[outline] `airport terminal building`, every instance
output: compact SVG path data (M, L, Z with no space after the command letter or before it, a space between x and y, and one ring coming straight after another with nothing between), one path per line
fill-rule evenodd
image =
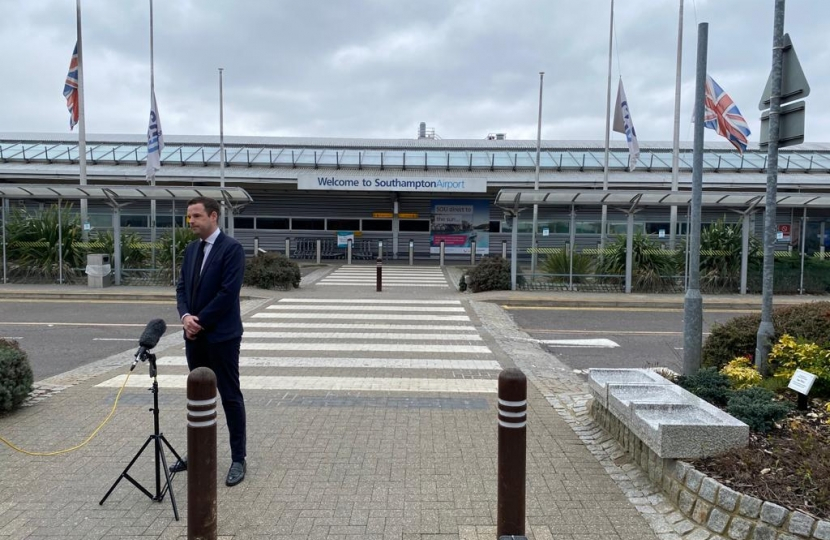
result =
M501 253L503 243L510 243L513 224L495 200L502 189L534 189L536 182L536 142L490 137L484 140L444 140L421 132L416 139L389 139L225 137L225 166L221 168L218 136L166 136L161 169L156 176L157 186L224 186L244 188L254 201L233 210L232 232L250 252L256 237L262 249L283 251L287 238L293 249L320 238L342 246L347 237L365 243L383 241L385 255L405 257L411 242L417 258L437 258L437 246L443 239L449 257L469 254L472 239L478 254ZM0 133L0 189L4 185L79 185L78 145L76 135ZM541 141L538 180L539 190L580 192L604 188L604 145L598 141ZM143 136L87 135L87 185L149 186L145 174L146 141ZM704 191L763 195L766 187L767 153L754 149L740 155L727 141L704 147ZM642 143L637 169L628 172L628 148L619 143L610 149L608 190L669 191L672 186L672 151L670 143ZM601 206L539 206L537 234L538 247L560 247L571 240L571 223L576 247L597 247L601 236ZM811 143L780 151L778 185L779 194L830 194L830 144ZM778 207L778 250L797 244L806 223L808 252L818 251L826 242L830 207ZM669 207L646 207L634 215L635 232L647 233L660 242L669 242ZM151 226L150 201L134 201L119 210L121 225L146 235ZM184 222L184 204L170 201L157 202L156 228ZM112 227L112 209L103 201L89 201L89 225L93 230ZM720 219L738 223L747 207L703 207L703 225ZM519 213L517 244L519 255L526 258L531 243L532 211ZM678 190L691 191L692 153L690 143L680 148ZM608 207L606 239L626 232L626 213ZM676 235L681 242L687 230L687 207L677 209ZM56 200L4 198L8 208L20 205L52 204ZM750 214L751 229L758 239L763 235L763 212Z

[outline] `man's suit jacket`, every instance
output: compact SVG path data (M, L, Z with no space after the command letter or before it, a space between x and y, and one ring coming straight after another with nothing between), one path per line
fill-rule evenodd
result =
M243 281L245 262L244 250L238 241L220 232L204 262L198 286L193 290L193 274L200 244L199 240L190 243L185 250L181 273L176 287L177 297L177 306L180 318L186 313L197 316L209 343L218 343L241 337L243 332L240 309L240 292Z

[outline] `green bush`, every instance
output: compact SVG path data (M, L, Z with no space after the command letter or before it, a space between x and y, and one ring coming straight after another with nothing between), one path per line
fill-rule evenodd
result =
M509 261L499 256L483 258L478 265L473 268L469 273L468 289L474 293L495 290L511 290L511 266Z
M752 314L734 318L722 324L714 324L702 350L702 365L720 368L737 356L747 356L754 358L757 341L757 333L761 318L760 314ZM773 320L776 342L784 334L810 341L824 348L828 348L830 337L830 302L822 301L778 308L773 311Z
M769 360L774 368L774 377L787 380L791 379L797 368L817 376L817 380L812 390L813 395L820 396L830 395L830 350L803 339L796 339L785 333L770 351Z
M728 400L727 411L731 415L747 424L752 431L763 433L770 431L774 426L776 422L786 417L792 407L790 403L775 401L773 392L764 388L756 386L734 392Z
M22 208L12 211L7 226L8 257L14 273L56 280L62 271L58 262L63 261L62 273L66 277L74 274L74 269L85 265L84 253L81 247L82 233L79 216L73 212L71 203L64 203L61 208L60 223L58 217L58 208L55 204L41 211L32 211Z
M708 402L720 406L726 405L731 392L731 383L728 377L717 370L713 368L702 368L697 373L688 376L682 375L677 378L676 384Z
M570 255L564 250L548 255L542 263L541 268L543 273L549 275L548 280L555 283L568 282L571 269ZM573 283L584 283L587 277L593 273L593 257L584 254L574 252L573 257Z
M289 289L293 286L299 289L301 276L298 264L291 261L282 254L271 252L247 259L244 280L244 285L267 289Z
M121 232L121 260L122 268L133 269L145 268L150 258L151 249L139 234L134 232ZM113 231L103 231L94 235L90 242L87 249L88 253L102 253L109 254L114 268L115 254L114 234Z
M638 233L632 238L632 287L634 291L649 292L660 292L673 291L675 287L675 278L678 272L677 262L674 252L660 249L658 244L645 235ZM626 250L627 242L625 236L618 236L617 241L606 249L596 271L601 275L620 276L625 275L626 267ZM622 278L610 278L618 281Z
M20 406L32 390L33 374L26 353L18 345L16 341L0 339L0 412L9 412Z

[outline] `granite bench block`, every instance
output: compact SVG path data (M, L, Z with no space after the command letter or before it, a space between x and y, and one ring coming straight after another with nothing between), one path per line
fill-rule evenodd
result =
M603 369L591 368L589 372L588 380L591 393L604 407L608 407L608 384L672 385L674 384L653 371L645 369Z
M622 384L609 382L607 386L607 408L617 417L627 422L631 415L632 404L672 404L677 405L692 404L692 400L682 388L673 384Z
M661 404L632 402L630 424L632 431L636 434L661 458L695 458L716 455L734 448L745 447L748 443L749 430L747 425L713 407L705 407L698 404Z

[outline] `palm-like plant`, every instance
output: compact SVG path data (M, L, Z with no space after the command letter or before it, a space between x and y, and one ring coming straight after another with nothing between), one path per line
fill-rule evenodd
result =
M548 280L553 283L557 283L568 282L571 271L571 263L569 254L564 249L547 256L541 266L542 272L548 275ZM590 256L580 253L573 252L573 283L584 283L587 277L593 273L593 260Z
M741 258L742 248L742 225L737 223L729 224L723 220L719 220L701 230L700 243L700 287L707 292L717 292L738 290L740 281ZM761 252L761 244L758 239L750 236L749 241L749 254ZM685 260L681 260L680 264L681 268L685 268ZM678 253L685 254L685 244Z
M79 244L82 236L79 217L72 212L72 203L62 204L60 219L57 203L42 211L36 212L23 208L16 209L12 214L7 225L8 258L19 273L25 275L56 279L61 272L60 261L64 277L72 276L75 270L83 264L84 252Z
M641 233L636 233L632 239L632 282L633 289L646 292L660 292L674 289L675 284L675 277L677 273L677 265L672 253L660 249L658 244ZM606 249L601 260L598 265L598 273L607 275L616 276L625 274L626 264L626 236L618 236L617 241Z

